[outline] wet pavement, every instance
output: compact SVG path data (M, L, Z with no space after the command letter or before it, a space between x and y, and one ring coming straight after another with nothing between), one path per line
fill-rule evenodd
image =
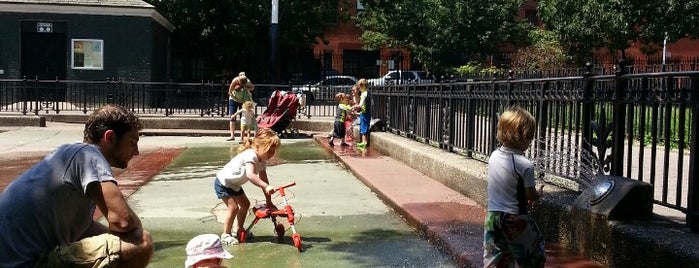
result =
M291 204L297 212L296 227L301 236L304 251L300 254L290 240L291 230L287 230L283 241L277 241L270 220L264 218L252 229L258 237L245 244L227 247L236 257L224 263L230 267L247 267L251 266L276 267L455 267L450 259L421 237L395 212L311 139L284 140L278 159L273 159L268 171L273 185L279 185L292 181L298 184L288 190ZM127 169L115 171L120 187L148 230L153 234L156 252L149 267L180 267L184 260L183 249L188 239L200 233L220 233L222 215L226 210L213 193L212 180L214 175L236 151L238 144L226 142L221 138L199 138L210 140L206 143L193 143L189 137L159 137L160 140L181 140L179 147L160 147L158 141L141 136L141 154L132 160ZM0 140L10 140L13 133L21 133L26 143L44 143L42 150L36 151L15 146L12 150L23 152L0 154L2 161L16 162L18 156L31 152L36 157L24 157L23 164L14 166L12 175L0 175L0 181L9 181L37 161L54 147L52 139L36 137L32 138L27 133L49 136L79 134L74 130L61 130L45 129L41 132L34 132L28 129L0 133ZM246 191L254 203L263 199L261 191L251 185L245 185ZM281 203L277 196L275 203Z
M325 138L315 136L321 145L335 156L341 165L312 163L288 164L270 167L273 180L297 182L297 186L291 189L295 196L291 203L303 216L298 224L302 237L310 250L299 255L293 246L279 247L272 243L256 243L233 249L236 262L231 262L229 267L254 265L274 258L270 266L315 267L339 266L344 267L373 267L377 266L432 267L447 266L480 267L482 252L482 226L484 209L468 198L396 160L369 150L363 154L347 147L328 147ZM181 265L183 259L171 257L180 254L187 239L201 232L217 232L221 228L216 215L221 211L220 202L211 195L211 172L221 166L220 162L204 162L189 166L188 177L180 178L167 168L161 172L162 164L174 159L171 165L175 167L183 148L200 148L199 154L212 154L211 146L229 148L215 155L218 160L236 146L225 142L219 135L198 137L182 136L141 136L141 154L131 162L130 166L151 171L135 173L117 170L120 181L128 175L130 181L142 181L127 184L123 189L143 220L156 237L165 237L155 242L157 250L152 267L173 267ZM13 164L14 168L0 170L0 187L44 154L61 144L80 140L83 125L52 123L47 128L21 127L1 130L0 139L0 161ZM548 250L549 261L545 267L600 267L602 266L550 243ZM411 231L401 227L394 219L402 217L432 244L441 249L454 263L443 261L444 256L432 251L425 241L409 235ZM271 241L271 225L262 220L254 230L261 235L260 241ZM343 171L346 167L352 174L345 172L344 179L328 180L327 170ZM393 254L381 250L403 248L411 254ZM367 222L373 223L368 230L359 231L357 226ZM372 190L386 205L366 193L371 193L368 189ZM347 189L369 187L365 191L354 192ZM304 224L312 226L315 231L301 228ZM398 213L392 217L387 205ZM337 226L350 227L339 233ZM250 189L251 200L255 190ZM433 263L424 263L425 257ZM152 161L154 165L144 165ZM355 176L365 184L359 183Z

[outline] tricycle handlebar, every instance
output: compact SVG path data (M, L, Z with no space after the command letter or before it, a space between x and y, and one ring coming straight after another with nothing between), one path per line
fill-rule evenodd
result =
M282 186L277 187L277 189L289 188L290 187L295 185L297 183L293 182L291 182L287 184Z

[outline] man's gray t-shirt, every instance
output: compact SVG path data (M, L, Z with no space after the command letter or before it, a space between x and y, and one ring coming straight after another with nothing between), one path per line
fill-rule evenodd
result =
M13 181L0 196L0 267L30 267L41 255L45 254L57 246L80 240L93 221L95 204L86 194L87 185L92 182L115 181L109 164L98 147L87 143L66 144L60 147Z
M517 195L517 186L519 175L523 180L525 188L535 186L534 173L534 168L533 164L530 160L523 156L523 151L503 146L492 152L488 162L488 173L487 184L488 204L487 211L494 211L503 212L511 214L519 214Z

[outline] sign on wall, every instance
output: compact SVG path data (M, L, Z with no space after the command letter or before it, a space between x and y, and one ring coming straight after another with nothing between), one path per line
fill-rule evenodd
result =
M103 70L103 57L104 53L103 48L103 40L93 39L72 39L72 61L72 69L102 70Z
M37 32L42 33L52 33L53 31L53 23L48 23L38 22L37 25Z

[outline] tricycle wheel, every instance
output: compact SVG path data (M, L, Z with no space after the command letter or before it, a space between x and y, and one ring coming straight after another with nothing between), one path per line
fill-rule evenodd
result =
M246 239L246 234L245 230L241 229L239 229L237 233L238 237L238 241L241 243L244 243Z
M300 252L302 251L301 238L298 234L295 234L292 236L293 240L295 246L298 250Z
M277 223L275 227L275 231L277 235L280 240L280 242L285 233L285 228L283 224L281 223Z

